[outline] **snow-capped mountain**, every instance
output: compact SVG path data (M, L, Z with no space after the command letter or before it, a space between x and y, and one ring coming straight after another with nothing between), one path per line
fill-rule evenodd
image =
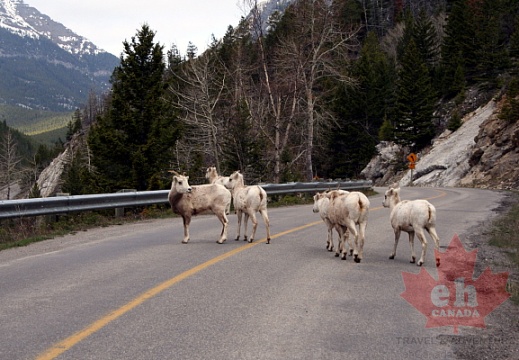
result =
M92 90L98 93L109 89L109 78L120 61L117 57L99 48L90 41L41 13L36 9L27 5L21 0L0 0L0 106L11 105L31 110L71 111L86 103L89 92Z
M67 28L63 25L54 21L46 15L42 14L36 9L27 5L21 0L0 0L0 28L6 29L10 32L17 35L34 39L40 39L40 37L44 37L50 40L61 48L72 54L85 55L83 54L95 55L106 51L100 49L90 41Z

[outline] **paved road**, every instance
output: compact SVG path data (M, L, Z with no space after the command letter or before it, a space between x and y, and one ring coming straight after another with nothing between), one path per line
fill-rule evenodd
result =
M190 244L182 245L182 221L178 218L96 229L35 244L28 247L0 252L0 359L241 359L452 359L451 346L436 340L439 334L452 334L452 327L425 329L426 318L400 296L405 289L401 272L419 273L420 268L409 263L410 253L406 233L400 242L396 260L387 259L393 245L393 235L389 222L389 210L382 208L381 194L370 198L371 208L363 261L358 265L351 260L341 261L325 250L325 227L310 205L270 209L272 244L265 244L265 230L260 219L256 243L234 242L236 216L231 214L230 240L222 245L216 244L220 229L215 216L199 216L192 221ZM439 233L443 250L456 233L463 240L474 226L493 215L502 195L497 192L469 189L402 188L403 199L428 198L437 208ZM425 267L432 276L436 276L433 246L429 246Z

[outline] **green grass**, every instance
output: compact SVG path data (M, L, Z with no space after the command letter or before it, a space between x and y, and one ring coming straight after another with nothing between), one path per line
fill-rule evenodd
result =
M516 202L507 213L499 217L493 222L490 233L490 245L501 248L510 258L514 266L515 271L519 269L519 202ZM512 295L511 298L515 304L519 304L519 283L509 279L507 286L507 291ZM519 195L516 193L516 200L519 199Z
M64 114L42 119L33 123L15 127L19 131L29 136L41 135L42 134L66 128L68 124L72 118L72 114Z
M49 131L35 135L31 135L30 138L34 140L35 142L47 145L48 146L52 146L61 139L62 142L65 142L68 129L67 127L63 127L52 131Z

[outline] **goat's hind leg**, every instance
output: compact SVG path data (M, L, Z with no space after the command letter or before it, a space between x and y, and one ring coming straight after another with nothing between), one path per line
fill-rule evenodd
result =
M353 250L354 261L358 263L360 262L361 258L359 257L358 246L358 240L359 234L357 231L355 224L351 219L347 223L347 230L350 234L351 235L347 237L348 243L350 250L350 254ZM347 251L343 251L343 259L345 259L347 255ZM355 238L354 239L354 243L352 245L351 237Z
M409 231L411 232L408 232L410 248L411 248L411 258L410 263L415 263L416 261L416 256L414 248L414 238L415 232L413 231Z
M355 259L356 262L359 262L363 259L363 248L365 240L365 232L367 224L367 223L364 222L359 224L358 241L358 245L356 241L356 246L358 246L358 261Z
M242 220L242 212L241 210L237 210L236 212L237 216L237 224L238 222L237 229L237 235L235 239L237 241L238 241L240 237L240 233Z
M435 244L435 249L437 250L435 254L436 266L439 267L440 265L440 259L438 254L439 252L439 238L437 234L434 226L431 226L427 229L433 240Z
M263 219L266 229L266 237L267 241L266 244L270 244L271 237L270 236L270 224L268 214L266 209L262 210L259 210L260 213Z
M343 226L337 226L338 238L338 243L335 255L335 257L340 257L340 256L343 251L345 239L344 238L345 234L345 230L341 227Z
M396 255L396 252L400 236L401 232L401 230L399 229L395 229L394 232L395 235L394 240L394 248L392 253L390 254L389 259L394 259Z
M255 227L254 222L256 219L256 217L252 217L249 213L245 212L244 216L245 218L245 227L243 231L243 240L246 241L253 242L254 240L254 236L256 233L256 226ZM251 237L247 237L247 231L249 224L249 218L251 219L252 225L252 232L250 236ZM256 225L258 223L257 221L256 220Z
M228 219L226 215L226 210L225 210L221 213L216 215L222 224L222 229L221 233L220 238L217 242L217 243L221 244L227 240L228 224L229 223Z
M417 263L417 266L422 266L424 262L426 256L427 246L427 240L424 234L423 229L418 229L420 230L416 231L417 236L420 241L422 245L422 248L421 257Z

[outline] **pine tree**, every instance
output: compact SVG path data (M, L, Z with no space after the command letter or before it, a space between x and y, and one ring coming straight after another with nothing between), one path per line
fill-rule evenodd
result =
M394 139L394 127L391 123L387 117L385 117L382 125L379 130L379 134L378 136L380 141L393 141Z
M430 17L426 14L425 10L421 10L414 23L414 30L412 36L414 40L421 58L428 68L431 75L433 75L434 71L439 59L439 53L440 51L438 35Z
M81 113L79 109L77 109L74 113L71 120L69 122L67 126L67 130L66 137L67 141L71 141L70 140L74 134L80 131L82 127L82 122Z
M466 79L471 79L477 66L475 34L474 25L471 21L471 15L467 4L467 0L455 0L448 16L443 44L441 52L442 82L442 91L445 96L449 97L453 97L459 93L460 89L460 83L459 78L454 77L456 73L463 73ZM452 79L456 79L455 84Z
M92 128L89 135L89 144L93 154L93 163L100 177L101 185L106 191L114 191L124 188L143 190L149 190L149 179L168 168L172 148L178 136L178 130L174 112L165 96L164 70L165 66L162 46L154 43L154 33L147 25L143 25L131 42L124 41L124 51L121 62L112 75L112 90L107 112L98 118L98 122Z
M434 135L434 130L432 124L432 117L435 99L428 68L422 60L414 41L412 39L405 50L400 63L401 67L399 74L399 83L397 91L395 122L395 133L396 141L403 145L413 147L415 151L419 151L429 144Z

